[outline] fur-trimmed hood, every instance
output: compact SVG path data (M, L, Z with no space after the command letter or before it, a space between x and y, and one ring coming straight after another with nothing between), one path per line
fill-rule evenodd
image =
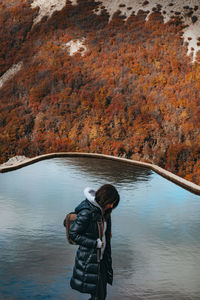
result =
M100 209L103 215L103 210L99 204L95 201L95 195L96 191L93 189L89 187L86 187L84 190L84 194L87 199L94 205L99 208L100 208Z
M95 212L96 210L96 213L99 213L103 215L103 211L101 207L95 200L95 190L91 188L88 187L84 189L84 196L87 198L81 202L75 209L75 212L78 213L82 210L85 209L87 209Z

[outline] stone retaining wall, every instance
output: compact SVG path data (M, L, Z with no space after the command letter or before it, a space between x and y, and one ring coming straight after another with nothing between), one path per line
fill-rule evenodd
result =
M53 153L36 156L36 157L28 159L28 158L22 162L17 163L11 166L0 166L0 173L8 172L14 170L18 169L23 167L37 162L46 159L54 158L59 157L90 157L102 159L106 159L117 160L122 162L131 164L150 169L154 171L163 177L188 190L196 194L200 195L200 186L197 185L174 174L160 167L153 164L137 161L129 159L116 157L108 155L90 153L74 152L60 152L56 153Z

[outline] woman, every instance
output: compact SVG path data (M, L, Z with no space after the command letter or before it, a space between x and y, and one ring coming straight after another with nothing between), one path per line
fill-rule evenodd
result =
M84 192L86 199L79 204L76 208L77 217L70 229L69 234L70 238L79 245L76 255L75 264L73 271L73 275L70 282L72 288L82 293L87 293L91 295L90 300L96 299L98 300L102 300L106 299L107 289L107 283L112 285L113 277L111 250L110 240L111 236L111 217L110 215L113 209L118 205L120 198L118 193L115 187L109 184L105 184L99 188L97 192L87 187ZM103 227L102 236L99 236L101 227ZM98 224L102 225L104 226L98 226Z

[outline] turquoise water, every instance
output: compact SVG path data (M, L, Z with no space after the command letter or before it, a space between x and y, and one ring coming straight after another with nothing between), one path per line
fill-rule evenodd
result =
M12 172L0 174L0 299L16 300L31 299L55 299L84 300L89 299L88 295L80 294L70 288L69 284L77 246L68 245L65 236L65 229L62 224L66 213L73 210L80 201L84 200L83 190L87 185L96 189L106 182L116 185L121 197L120 205L112 212L112 250L114 274L113 286L108 288L108 299L196 299L200 299L200 197L189 192L164 179L151 171L126 164L121 162L90 158L60 158L43 161Z

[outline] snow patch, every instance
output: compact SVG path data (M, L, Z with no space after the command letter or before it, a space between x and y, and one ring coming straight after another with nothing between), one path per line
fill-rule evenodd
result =
M66 0L34 0L31 5L32 9L33 8L39 7L40 8L38 16L36 17L34 21L34 25L41 21L41 19L45 16L46 16L50 17L53 13L55 11L60 11L66 4ZM71 0L72 5L76 5L77 4L77 0Z
M163 15L165 23L169 21L171 17L178 16L182 17L184 24L189 26L185 28L183 35L184 41L188 43L188 55L193 54L193 62L195 61L197 52L200 51L200 47L198 38L200 37L200 0L159 0L151 0L147 1L143 0L101 0L101 3L98 8L93 11L98 15L102 14L101 13L105 8L110 16L110 21L116 11L120 11L121 15L125 16L126 19L131 16L132 13L137 14L139 10L149 11L147 15L146 20L148 20L149 16L152 12L155 7L159 8L162 15ZM188 36L192 38L191 40L188 40ZM95 2L99 2L99 0L95 0Z
M17 63L19 64L15 64L3 74L0 78L0 88L10 79L18 72L21 70L23 63L21 62Z
M84 43L85 42L85 38L83 38L79 40L72 40L65 44L65 47L69 48L68 49L69 55L72 56L79 51L81 50L83 50L79 53L83 56L85 53L87 49L87 48Z

